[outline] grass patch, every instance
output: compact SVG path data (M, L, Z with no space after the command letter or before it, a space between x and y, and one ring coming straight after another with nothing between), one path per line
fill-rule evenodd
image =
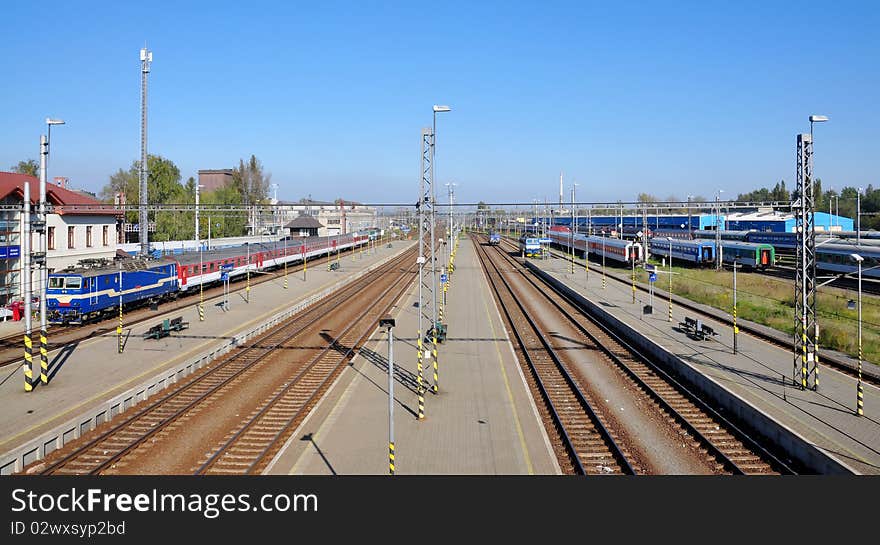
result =
M737 273L737 311L738 317L768 326L788 334L793 334L795 326L793 282L739 269ZM857 357L858 353L858 309L847 309L848 300L857 300L857 291L824 286L818 290L817 310L820 333L819 341L820 361L822 348L833 349ZM673 290L675 294L729 313L733 311L733 271L673 266ZM880 360L880 297L862 294L862 341L864 361L875 364ZM666 274L659 274L656 287L664 290L668 288L668 278ZM639 271L636 279L647 285L647 272ZM650 260L659 266L661 262Z

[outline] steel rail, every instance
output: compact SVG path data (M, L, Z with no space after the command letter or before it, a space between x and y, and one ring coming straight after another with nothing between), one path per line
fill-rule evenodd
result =
M548 288L576 310L626 351L633 355L634 359L641 362L700 410L724 424L732 436L744 443L746 447L762 455L782 473L797 474L794 470L765 448L733 422L708 405L696 394L593 316L588 309L558 288L542 280L540 287L534 275L527 275L527 280L541 292L549 302L570 318L573 314L567 311L542 288ZM694 424L677 410L658 392L652 387L592 332L587 329L580 321L572 318L571 323L587 337L638 385L642 388L694 436L737 474L746 474L736 462L731 459L713 441L698 430Z
M491 264L495 271L494 276L500 280L517 306L546 352L550 357L560 375L606 444L611 455L619 465L623 473L634 475L635 471L589 402L546 339L534 319L514 293L510 283L505 280L497 264L489 257L487 251L478 244L485 259L481 261L488 276L492 277L487 267L487 262ZM520 345L553 421L563 439L563 444L578 473L586 475L586 470L554 404L537 367L530 355L528 345L516 327L511 327L512 331ZM491 281L493 289L500 303L504 300L495 281ZM502 309L512 325L515 323L506 304L501 304Z

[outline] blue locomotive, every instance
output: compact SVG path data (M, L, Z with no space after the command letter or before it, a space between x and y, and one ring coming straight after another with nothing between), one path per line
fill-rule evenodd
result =
M88 260L79 267L50 274L46 295L48 320L52 323L75 324L98 318L105 312L118 309L121 297L123 305L156 301L174 297L178 290L177 264L174 260L166 259L151 261L140 259L130 259L116 265L108 260Z

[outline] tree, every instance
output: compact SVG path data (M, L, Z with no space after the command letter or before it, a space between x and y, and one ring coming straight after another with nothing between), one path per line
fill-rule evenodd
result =
M193 202L186 189L181 183L181 177L179 169L173 162L158 155L148 155L148 203L153 204L184 204ZM110 179L100 192L100 199L111 204L117 193L124 193L127 205L140 205L139 175L140 161L134 161L128 170L119 169ZM156 231L150 238L159 241L192 238L193 212L182 212L170 211L155 213ZM139 222L137 211L131 211L126 214L126 221L130 223Z
M39 177L39 164L36 160L32 159L28 159L24 161L20 161L15 165L11 166L11 171L16 173L29 175L35 177Z
M488 210L489 208L487 204L483 201L482 200L477 203L477 209L480 210Z
M660 201L656 196L648 193L639 193L637 198L638 202L643 203L652 203Z
M268 196L268 190L271 179L271 174L265 173L261 162L252 154L247 163L241 158L238 167L233 170L233 185L235 189L242 197L243 204L259 204L265 201Z

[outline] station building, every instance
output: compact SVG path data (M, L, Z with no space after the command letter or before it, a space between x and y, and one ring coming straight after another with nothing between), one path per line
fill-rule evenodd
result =
M60 209L47 215L47 269L51 272L74 266L82 259L103 258L111 259L116 255L117 243L117 211L112 209L98 210L91 206L104 204L82 192L69 190L64 181L59 184L47 183L47 204L51 206L70 206L83 208ZM22 210L25 181L30 184L30 193L33 215L39 204L39 180L35 177L18 173L0 172L0 204L5 205L0 211L0 305L6 305L22 295L24 280L21 271L21 235L24 230ZM32 249L37 252L38 236L31 234Z
M275 210L280 223L285 226L302 216L312 217L322 225L318 228L317 236L331 236L364 230L377 226L378 215L376 208L352 201L340 200L333 202L318 201L310 199L301 199L297 201L278 201Z

